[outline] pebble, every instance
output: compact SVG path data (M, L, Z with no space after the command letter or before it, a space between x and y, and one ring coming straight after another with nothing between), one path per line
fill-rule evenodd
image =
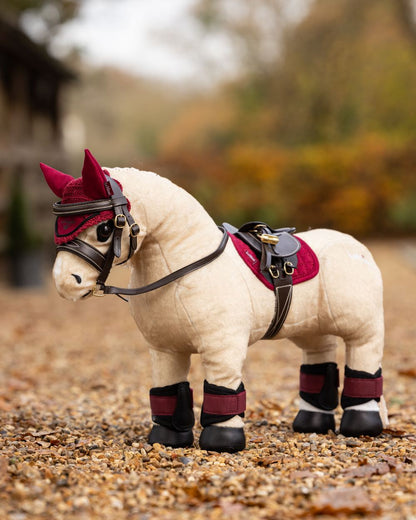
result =
M272 343L250 349L246 366L248 399L246 430L248 449L236 454L209 452L197 448L201 425L195 425L195 447L174 449L148 444L147 435L150 428L148 392L152 384L146 346L125 314L126 308L123 302L96 299L73 305L55 298L53 293L5 293L2 288L0 295L3 322L0 331L2 349L0 401L8 405L0 410L0 517L15 520L50 518L55 520L82 519L120 520L166 518L170 520L265 520L277 518L327 518L327 512L317 510L317 497L332 496L329 490L349 490L360 501L359 489L366 491L367 501L358 502L358 512L350 499L341 513L336 508L341 506L332 500L333 517L365 518L369 500L380 508L373 517L395 520L413 519L415 510L414 481L416 474L416 413L414 405L416 378L399 374L397 367L416 368L414 352L414 330L409 328L416 303L402 305L399 313L386 307L386 345L397 345L401 348L386 348L385 378L388 400L396 397L396 381L401 385L400 401L393 404L390 427L378 438L350 438L337 435L297 434L292 431L291 422L296 414L297 382L300 357L298 349L283 341L276 349ZM203 372L196 356L191 371L197 414L201 405ZM273 389L273 400L279 403L279 408L261 400L269 389ZM409 297L410 291L400 291L400 297ZM400 269L394 271L394 282L400 275ZM340 409L335 416L339 425ZM402 321L407 312L410 319Z
M187 457L183 456L184 457L179 457L179 461L183 463L181 464L187 465L193 462L193 459L191 457Z
M347 439L345 444L349 447L356 447L361 445L362 444L360 440L352 438L351 439Z

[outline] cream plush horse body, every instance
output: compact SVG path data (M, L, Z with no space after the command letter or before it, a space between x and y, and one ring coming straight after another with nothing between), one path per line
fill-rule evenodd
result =
M205 372L204 401L201 422L204 427L200 440L201 448L219 451L238 451L244 447L243 417L245 394L241 378L248 347L263 337L274 315L275 293L261 283L241 259L230 239L223 253L211 263L157 290L129 298L131 313L150 347L154 386L150 393L154 424L149 441L174 446L191 446L193 420L192 397L187 381L191 354L200 353ZM320 229L296 234L312 248L319 260L319 273L312 279L294 286L290 310L277 338L289 338L304 351L300 377L300 409L294 423L295 431L324 433L335 428L333 415L338 403L336 356L337 337L343 338L346 348L345 384L341 403L344 409L340 432L346 435L379 435L386 420L383 410L381 365L384 339L382 284L380 273L368 249L350 236L331 230ZM191 195L168 180L152 173L129 168L108 168L103 171L87 150L82 179L75 180L45 165L41 166L50 187L62 200L62 205L75 202L82 191L81 201L106 198L102 185L95 192L91 187L104 182L104 172L120 183L124 195L130 203L130 214L140 227L136 249L129 261L131 276L129 286L133 288L149 284L213 252L221 241L222 233L205 210ZM58 251L53 273L58 293L67 299L80 300L91 294L97 282L97 270L70 251ZM83 223L75 231L76 237L105 254L112 239L104 240L97 230L109 220L96 224ZM121 255L113 263L119 263L127 259L129 250L129 235L127 226L123 229ZM74 182L80 186L74 191ZM56 242L65 242L65 236Z

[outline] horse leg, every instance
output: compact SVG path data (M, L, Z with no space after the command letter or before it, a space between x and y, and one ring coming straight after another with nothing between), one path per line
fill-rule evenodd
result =
M192 391L187 380L190 364L190 354L164 352L151 350L153 382L154 386L150 391L150 401L152 413L153 426L149 436L149 444L157 443L176 448L192 446L194 438L192 429L194 424L193 402Z
M352 238L344 235L326 248L319 262L325 274L322 278L320 316L320 324L332 333L342 337L346 346L345 376L341 404L344 410L340 427L340 433L347 436L370 435L376 436L382 431L383 423L380 413L383 403L381 365L384 342L383 285L380 272L367 248Z
M303 351L303 362L300 368L300 399L299 410L293 424L293 431L307 433L326 433L330 430L335 431L334 413L338 403L338 390L339 382L338 369L336 363L336 337L327 335L310 338L291 338Z
M384 340L384 330L383 325L375 320L372 329L372 333L368 334L365 339L359 338L351 338L346 341L346 360L344 384L341 400L341 405L344 410L340 427L340 433L346 436L357 436L362 435L377 436L382 432L383 426L388 423L387 412L383 396L383 381L381 364Z
M242 369L247 350L247 341L242 348L241 344L231 346L215 351L201 352L205 373L203 406L201 412L201 424L203 428L199 442L201 449L220 452L236 452L245 449L244 423L242 419L246 406L246 395L242 378Z

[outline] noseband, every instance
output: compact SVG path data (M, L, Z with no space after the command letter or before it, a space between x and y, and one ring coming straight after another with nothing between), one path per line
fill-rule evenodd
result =
M127 224L129 226L130 244L129 252L127 260L133 255L137 247L137 237L140 231L139 225L135 222L128 209L128 202L116 181L107 175L105 186L109 195L109 199L103 199L92 201L64 204L58 202L53 205L53 212L57 217L62 216L73 216L85 214L98 214L103 211L110 210L114 211L114 230L112 234L112 241L105 256L97 249L86 242L77 238L65 243L57 245L56 251L68 251L82 258L99 271L96 286L93 291L94 295L98 296L103 294L101 287L105 286L105 282L109 274L115 257L119 258L121 255L121 241L123 230Z
M161 279L143 287L129 289L105 285L115 257L120 259L123 228L128 224L130 241L128 258L119 264L125 263L134 253L137 247L137 237L140 231L140 227L134 220L128 209L128 201L116 181L107 175L106 189L109 195L108 199L65 204L58 202L53 204L53 214L57 216L72 216L86 214L98 214L103 211L110 210L114 211L114 230L112 234L112 241L105 256L97 249L86 242L77 238L62 244L57 244L56 251L66 251L72 253L85 260L99 272L95 287L92 291L93 296L102 296L106 294L125 295L137 295L152 291L168 284L197 269L201 268L211 262L223 252L228 240L228 233L221 227L223 234L221 242L217 249L212 253L203 258L167 275Z

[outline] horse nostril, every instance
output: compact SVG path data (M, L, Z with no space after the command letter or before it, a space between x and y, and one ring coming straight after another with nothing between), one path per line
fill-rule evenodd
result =
M72 275L76 280L78 284L81 284L82 280L80 276L76 274L72 274Z

